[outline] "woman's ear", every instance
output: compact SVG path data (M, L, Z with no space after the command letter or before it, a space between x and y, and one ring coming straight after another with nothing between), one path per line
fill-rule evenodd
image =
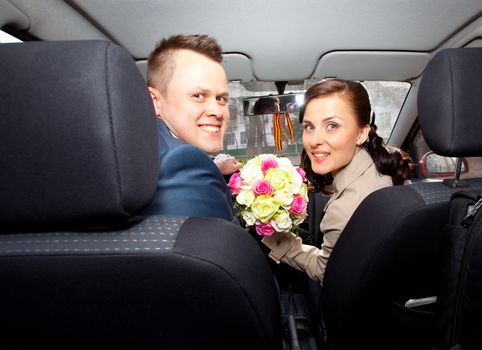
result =
M368 124L361 128L356 144L359 146L360 146L369 139L368 138L368 137L370 129L370 125Z
M161 114L161 108L160 103L161 105L160 98L160 92L156 89L150 86L148 86L148 88L153 104L155 110L156 116L160 116Z

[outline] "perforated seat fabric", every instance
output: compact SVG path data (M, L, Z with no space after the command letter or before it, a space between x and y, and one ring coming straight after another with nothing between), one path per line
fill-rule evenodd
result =
M42 42L0 45L0 150L0 277L2 308L0 315L0 348L24 348L44 346L51 348L90 348L105 347L181 349L255 348L276 349L281 347L281 325L279 301L271 272L257 242L240 227L219 219L137 215L153 197L159 175L159 141L153 108L144 81L133 60L124 49L103 40L75 42Z
M0 124L0 138L2 153L0 160L0 218L3 229L7 224L18 230L25 226L32 226L39 230L38 226L98 220L100 224L112 218L127 217L143 207L153 196L159 171L158 143L153 108L149 103L142 77L126 51L105 42L35 42L26 44L0 45L0 98L2 105Z
M0 344L5 345L58 347L63 348L97 346L124 346L134 348L190 349L278 349L281 341L278 297L274 287L271 272L257 243L240 228L219 219L151 216L134 220L133 226L113 231L6 234L0 235L0 295L4 301L0 315Z
M436 331L435 314L404 308L405 301L437 295L440 282L440 267L444 226L448 216L448 200L451 194L459 189L450 188L441 183L432 183L428 186L422 182L411 185L399 186L377 191L368 196L355 212L346 227L330 257L323 285L323 309L328 333L337 347L343 349L361 346L395 348L430 348ZM482 179L469 180L470 188L482 190Z
M397 349L430 349L435 344L436 328L435 304L427 309L407 309L404 302L412 299L436 296L439 291L441 276L441 264L444 226L448 217L448 204L451 194L461 189L448 187L441 182L423 182L382 189L371 194L361 203L348 223L334 248L327 265L323 286L323 312L328 334L332 341L335 349L372 348ZM422 131L429 145L435 153L450 156L482 155L480 112L482 108L479 97L473 105L476 96L482 96L480 63L476 69L471 69L476 62L480 62L481 50L459 49L440 52L428 65L423 75L418 97L419 118ZM472 179L464 189L477 189L482 191L482 179Z

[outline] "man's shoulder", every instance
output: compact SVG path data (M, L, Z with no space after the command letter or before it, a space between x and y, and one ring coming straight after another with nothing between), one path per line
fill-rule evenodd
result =
M186 170L192 168L209 170L213 174L222 178L222 175L217 167L209 155L200 149L190 144L184 143L179 143L170 147L164 152L161 155L161 164L167 165L171 168L175 168L181 170Z

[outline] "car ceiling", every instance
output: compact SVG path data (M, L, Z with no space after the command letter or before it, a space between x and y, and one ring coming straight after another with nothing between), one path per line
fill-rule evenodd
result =
M454 46L457 41L461 47L482 37L482 0L367 0L252 0L236 1L214 0L69 0L0 0L0 24L24 31L42 40L108 39L124 47L142 64L157 41L166 36L181 33L202 33L211 35L218 39L224 51L224 64L231 80L252 81L299 81L312 78L341 77L352 79L410 80L420 75L433 52L445 45Z

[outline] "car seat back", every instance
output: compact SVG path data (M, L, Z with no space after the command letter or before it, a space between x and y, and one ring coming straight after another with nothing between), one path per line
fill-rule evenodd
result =
M279 302L272 275L258 244L240 227L219 219L151 215L137 215L153 197L159 174L159 140L153 107L144 80L127 51L112 43L101 41L79 41L75 42L40 42L0 45L0 150L0 277L2 308L0 315L0 344L6 348L23 348L43 345L53 348L119 347L180 349L203 348L258 348L275 349L281 347L281 327Z

